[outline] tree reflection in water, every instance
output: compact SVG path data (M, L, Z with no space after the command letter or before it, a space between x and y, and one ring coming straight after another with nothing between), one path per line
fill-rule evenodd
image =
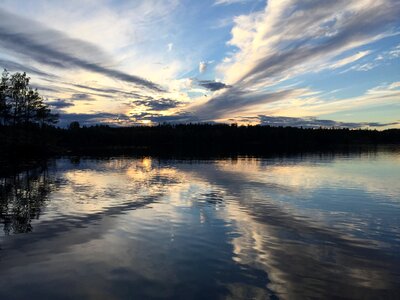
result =
M55 159L51 165L0 180L0 220L6 236L0 236L0 268L6 276L0 283L0 299L87 298L139 299L158 298L181 299L298 299L378 298L397 299L399 292L399 203L400 190L397 184L399 154L378 153L335 155L309 155L288 157L193 160L180 160L143 157L80 158L74 157Z
M49 178L46 165L34 169L28 170L9 176L0 178L0 223L5 235L24 233L32 231L32 220L38 219L47 202L49 193L54 188L54 183Z

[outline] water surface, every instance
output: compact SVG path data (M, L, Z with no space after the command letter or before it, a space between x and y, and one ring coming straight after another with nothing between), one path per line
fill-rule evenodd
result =
M202 160L169 160L146 157L139 158L115 157L105 159L83 158L63 158L50 161L46 166L0 179L0 299L213 299L384 298L400 298L400 152L381 151L353 154L321 154L266 158L246 158Z

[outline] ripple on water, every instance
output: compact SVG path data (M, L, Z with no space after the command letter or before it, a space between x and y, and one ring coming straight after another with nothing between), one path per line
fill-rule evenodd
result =
M379 153L375 155L341 156L329 155L263 159L243 158L232 160L187 161L140 159L135 158L87 159L72 162L68 159L58 159L44 172L36 170L1 181L0 219L3 230L0 236L0 266L7 279L0 281L0 296L5 299L47 298L189 298L193 299L216 298L359 298L394 298L399 295L400 269L400 189L397 183L400 160L398 154Z

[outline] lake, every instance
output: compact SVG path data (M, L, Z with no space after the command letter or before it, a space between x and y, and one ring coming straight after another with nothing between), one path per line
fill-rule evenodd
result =
M44 166L0 178L0 299L282 299L317 298L400 299L400 151L387 150L334 154L309 154L260 158L244 157L221 159L161 159L154 157L112 157L108 158L68 157L51 160Z

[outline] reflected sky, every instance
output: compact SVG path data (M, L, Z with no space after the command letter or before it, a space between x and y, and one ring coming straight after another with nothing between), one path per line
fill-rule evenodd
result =
M400 292L400 192L399 181L400 154L395 151L340 155L309 155L288 157L205 160L165 160L147 157L141 158L118 157L105 159L65 158L50 161L46 167L17 174L0 180L0 265L2 272L0 283L0 296L5 299L50 298L124 299L129 298L218 299L367 298L396 298Z

